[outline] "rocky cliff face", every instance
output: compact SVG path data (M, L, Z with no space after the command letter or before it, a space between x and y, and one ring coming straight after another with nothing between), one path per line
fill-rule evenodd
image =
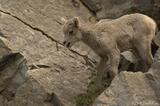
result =
M143 106L159 106L160 99L159 93L160 89L159 68L159 53L158 51L155 57L156 62L149 71L153 74L145 74L140 72L136 73L128 72L122 72L114 79L109 88L104 91L99 92L98 94L90 93L93 89L90 89L95 72L93 68L99 58L85 45L81 44L78 44L71 50L66 49L61 43L63 39L62 31L61 29L63 24L61 21L61 17L68 18L78 16L83 20L87 22L94 22L97 16L98 19L105 18L115 18L130 12L125 10L138 10L147 12L152 16L156 16L157 21L159 5L158 6L159 1L143 0L141 2L134 0L128 0L130 1L122 0L117 1L105 0L98 1L96 0L26 0L0 0L0 70L0 106L90 106L94 100L94 106L132 106L132 104ZM123 70L128 69L128 65L135 62L135 59L127 54L123 53L122 56ZM150 14L149 9L153 9L156 15ZM98 95L102 92L103 92L99 97ZM144 6L141 4L147 4L148 4ZM95 99L98 96L96 100Z
M18 84L12 84L5 83L9 80L16 77L14 74L18 73L17 77L21 73L22 69L17 70L17 67L13 70L12 68L19 66L21 60L17 57L7 58L6 61L10 61L11 58L11 63L6 63L10 69L7 68L7 66L2 66L1 73L6 74L12 74L6 78L0 77L2 85L0 85L1 93L1 100L2 106L7 106L5 105L14 106L47 106L56 104L55 102L55 98L60 99L65 106L73 106L76 104L75 101L76 96L82 93L86 92L88 83L89 83L89 78L91 74L90 69L85 64L85 60L83 56L76 52L71 51L65 48L61 44L62 38L63 36L61 30L62 25L61 21L61 17L68 18L72 16L78 16L87 21L92 15L90 13L79 1L75 2L62 0L46 0L48 1L40 0L15 0L17 1L9 0L0 0L0 29L3 34L1 37L2 41L10 51L14 52L12 53L18 52L24 55L20 58L24 58L28 61L25 67L28 67L28 72L26 68L24 73L23 71L23 77L16 80L21 81L21 86L15 87L16 91L12 90L12 87ZM9 98L13 94L8 94L1 92L9 89L9 92L11 87L11 91L14 91L14 97L9 100L5 98ZM4 56L4 52L10 52L2 49L5 47L3 44L0 51L2 56ZM24 75L27 75L27 80L23 81ZM7 94L9 97L5 97ZM50 100L45 100L48 98Z

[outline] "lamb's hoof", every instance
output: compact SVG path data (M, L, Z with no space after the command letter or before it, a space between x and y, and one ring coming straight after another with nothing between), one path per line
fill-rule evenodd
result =
M102 87L102 86L95 84L91 84L93 85L90 85L87 92L90 94L94 94L100 91L101 91Z
M153 74L148 72L148 73L145 74L146 77L150 80L156 81L155 80Z

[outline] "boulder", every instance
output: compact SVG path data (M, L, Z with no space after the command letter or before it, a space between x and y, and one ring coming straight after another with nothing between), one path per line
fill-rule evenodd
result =
M0 103L1 101L0 106L5 106L14 99L16 94L19 87L24 84L27 79L26 73L27 73L28 68L26 64L26 60L22 54L18 53L12 53L11 49L8 48L2 40L0 40L0 72Z
M111 84L95 101L93 105L94 106L130 106L136 106L134 105L143 106L159 106L159 97L157 97L157 96L154 89L153 90L153 86L151 86L147 77L143 73L139 72L134 73L132 72L122 72L117 76L116 76L114 80L113 80ZM159 92L158 89L157 92Z
M130 72L122 72L114 78L114 79L111 83L111 84L95 101L93 105L94 106L118 106L116 105L123 106L131 106L135 105L144 106L158 106L160 105L159 100L160 102L160 70L159 72L160 67L159 54L160 56L159 50L155 53L154 62L151 67L147 73L135 72L136 73Z
M63 104L56 95L57 94L52 93L52 94L47 93L43 87L44 86L39 85L41 84L39 83L34 79L32 78L28 78L30 79L26 81L27 82L23 84L18 90L13 101L8 104L14 104L14 106L63 106ZM55 95L52 95L53 94Z
M26 61L25 59L21 54L17 53L11 53L11 54L3 56L0 60L0 70L1 68L0 75L0 91L3 96L9 100L11 100L14 96L18 87L24 83L26 79L26 74L27 70Z

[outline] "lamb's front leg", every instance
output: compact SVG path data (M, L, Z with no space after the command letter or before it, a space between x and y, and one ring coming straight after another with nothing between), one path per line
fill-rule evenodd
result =
M97 69L97 75L95 81L95 86L96 90L102 89L101 88L103 84L102 83L102 78L103 80L104 76L108 75L107 74L108 71L110 76L111 81L118 73L118 69L120 58L120 52L117 50L113 50L113 51L109 53L107 57L102 57L99 64L98 65L96 69Z
M112 80L118 73L118 68L120 60L120 54L119 50L113 50L109 55L109 61L108 59L109 63L108 68L107 70L109 71L109 73Z
M105 74L107 74L105 68L106 70L107 64L108 57L107 59L107 57L103 57L103 59L102 57L99 63L96 68L97 72L97 75L95 80L95 84L97 88L101 88L102 84L102 80Z

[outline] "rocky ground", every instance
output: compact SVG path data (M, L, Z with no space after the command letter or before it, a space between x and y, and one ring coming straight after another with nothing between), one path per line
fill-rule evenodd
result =
M139 2L136 0L118 0L120 1L112 0L100 0L102 1L94 0L0 0L0 73L0 106L91 106L89 105L98 106L160 106L160 65L159 61L160 57L160 49L155 56L155 61L148 73L145 74L140 72L129 72L123 71L114 79L109 87L96 94L88 93L91 91L90 86L95 73L94 66L99 59L86 45L80 44L74 45L73 50L69 50L62 45L63 38L62 31L62 26L61 17L68 18L75 16L79 16L81 20L88 22L94 22L97 20L104 18L116 18L127 13L135 12L136 11L148 14L153 17L158 24L160 22L160 18L158 17L160 9L159 0L142 0ZM122 57L123 69L132 62L135 63L134 57L129 56L123 52ZM147 4L144 6L141 4Z

